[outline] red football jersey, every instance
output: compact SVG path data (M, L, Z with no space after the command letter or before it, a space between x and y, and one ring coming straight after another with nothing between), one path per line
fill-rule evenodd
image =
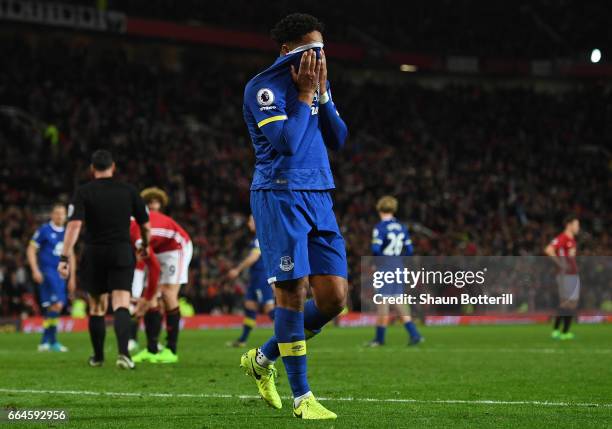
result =
M149 215L151 227L151 237L150 244L154 252L157 254L168 251L177 250L181 250L185 245L191 241L189 236L186 231L171 218L157 211L151 211ZM130 229L130 236L136 240L140 238L140 230L134 219L132 219Z
M551 242L556 254L564 263L565 267L564 274L577 274L576 252L577 252L576 242L574 238L570 237L566 233L561 233Z

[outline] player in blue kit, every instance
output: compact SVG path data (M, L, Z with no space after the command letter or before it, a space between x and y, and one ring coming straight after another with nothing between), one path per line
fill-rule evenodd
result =
M260 307L273 321L274 319L274 294L273 287L267 282L267 278L258 241L255 237L251 242L249 255L244 259L235 267L229 270L227 277L231 280L236 279L244 269L249 269L249 281L245 298L244 307L245 314L242 334L238 339L227 344L233 347L244 347L251 331L256 325L256 316ZM248 217L247 225L251 233L256 233L255 223L252 215Z
M314 16L292 13L277 23L271 34L280 47L280 55L271 66L251 79L245 87L243 112L255 152L255 168L251 189L251 206L268 282L275 285L276 306L273 337L259 348L250 350L241 357L241 366L255 381L261 396L270 406L279 409L282 403L275 386L275 359L282 358L293 395L293 415L305 419L335 419L337 415L328 410L315 399L308 384L306 360L307 352L305 340L319 333L322 327L342 311L347 295L347 266L344 240L337 225L330 191L335 187L328 158L327 149L338 150L344 145L348 129L340 117L332 98L327 75L327 64L323 48L322 25ZM314 299L305 301L309 285Z
M382 265L389 265L385 268L391 271L398 267L399 257L406 256L412 256L414 251L412 241L407 227L395 218L398 207L398 202L396 198L391 196L383 196L377 203L376 207L380 220L373 230L371 250L373 256L386 257ZM383 346L385 342L385 334L389 319L390 304L377 304L377 322L375 339L366 344L371 347ZM401 319L410 338L409 345L416 345L422 342L423 338L418 331L405 305L394 304L395 310ZM404 292L402 285L390 285L380 291L385 295L400 295ZM377 267L377 269L384 269L385 267Z
M65 352L69 350L57 340L57 325L59 316L67 300L67 288L71 293L75 288L75 264L71 263L71 274L66 285L66 280L62 279L57 271L64 239L64 227L66 220L66 208L62 203L57 203L52 206L51 218L50 222L43 224L34 234L27 249L27 256L34 282L38 284L40 300L44 315L42 338L37 351L50 351ZM74 263L74 257L71 258Z

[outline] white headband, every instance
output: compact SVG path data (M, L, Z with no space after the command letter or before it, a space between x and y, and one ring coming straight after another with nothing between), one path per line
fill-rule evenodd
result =
M296 53L302 52L310 49L317 48L323 48L324 44L321 42L315 42L300 46L287 53L286 55L290 55Z

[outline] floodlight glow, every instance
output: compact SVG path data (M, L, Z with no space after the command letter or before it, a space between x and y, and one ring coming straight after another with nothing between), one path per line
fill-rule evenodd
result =
M598 49L593 49L591 53L590 59L592 63L597 63L601 60L602 54L600 50Z
M403 64L400 66L400 70L404 72L416 72L417 70L417 66L409 64Z

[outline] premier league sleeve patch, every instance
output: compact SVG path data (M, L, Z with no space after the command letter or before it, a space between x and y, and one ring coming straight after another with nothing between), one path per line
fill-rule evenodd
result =
M265 107L272 105L274 102L275 98L274 94L272 90L268 88L263 88L258 91L256 95L257 101L260 106Z

